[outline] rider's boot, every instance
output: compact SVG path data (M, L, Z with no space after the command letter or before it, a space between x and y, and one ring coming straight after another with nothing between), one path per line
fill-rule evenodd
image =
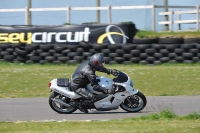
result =
M90 100L86 99L82 99L81 102L83 106L87 106L92 107L96 101L100 100L108 96L104 94L103 97L100 95L96 96L92 99Z
M88 111L86 107L82 105L83 104L79 102L75 102L75 101L70 104L72 107L78 108L81 112L88 113Z

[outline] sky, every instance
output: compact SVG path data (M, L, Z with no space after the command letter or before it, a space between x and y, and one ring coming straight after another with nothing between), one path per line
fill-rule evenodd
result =
M131 10L114 10L111 12L112 18L112 23L117 23L126 21L130 21L135 22L136 28L144 30L151 30L151 9L133 9ZM96 7L96 0L32 0L32 8L48 8L65 7L68 5L71 7ZM50 11L46 12L32 12L32 25L61 25L65 23L67 18L65 11ZM163 0L101 0L101 6L107 6L108 4L112 6L129 6L134 5L132 6L151 5L153 2L156 5L163 5ZM25 25L25 12L17 12L1 13L0 11L0 25ZM90 11L71 11L71 24L80 24L86 22L96 22L96 11ZM0 0L0 9L26 8L27 4L27 0ZM170 5L189 6L193 6L200 5L200 0L168 0L168 4ZM162 12L164 10L159 8L160 9L156 9L156 30L164 30L164 25L158 25L158 21L163 21L164 17L158 15L158 12ZM108 23L107 11L101 11L100 23ZM182 29L196 28L196 25L192 24L182 24ZM184 19L196 19L196 15L182 15L181 18ZM175 29L179 26L175 25L174 27ZM177 19L176 15L173 19ZM178 10L177 8L172 10ZM188 10L186 9L180 9L183 10ZM171 10L173 9L168 9Z

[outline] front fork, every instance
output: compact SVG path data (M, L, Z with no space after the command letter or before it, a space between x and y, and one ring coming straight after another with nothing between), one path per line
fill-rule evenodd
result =
M129 99L133 98L133 95L137 94L139 91L137 89L133 89L133 90L128 91L130 92L130 95L124 100L128 100L126 101L130 104L129 105L134 107L135 104L139 104L137 103L139 102L137 98L134 98L134 103Z

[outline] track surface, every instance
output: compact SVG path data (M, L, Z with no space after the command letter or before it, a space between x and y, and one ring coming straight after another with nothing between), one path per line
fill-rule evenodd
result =
M157 96L153 97L149 96L148 98L147 96L147 105L141 112L135 113L128 113L123 110L120 108L116 110L108 111L105 112L93 110L89 110L89 114L85 114L77 110L77 111L72 114L59 114L53 111L50 107L48 103L48 98L17 98L7 99L1 98L0 101L0 121L36 121L55 120L59 121L64 120L101 120L116 119L120 119L130 117L134 117L148 115L152 113L157 113L163 110L168 109L170 108L172 111L178 115L186 115L190 113L196 112L200 115L200 96L162 96Z

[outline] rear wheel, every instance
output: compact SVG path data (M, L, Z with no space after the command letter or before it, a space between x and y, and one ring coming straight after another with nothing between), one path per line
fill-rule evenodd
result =
M66 107L58 103L53 101L52 99L55 99L53 98L61 100L66 103L68 104L73 101L69 98L63 96L55 92L52 92L50 96L49 97L49 104L52 109L57 112L63 114L69 114L74 112L78 109L77 108L71 107Z
M138 112L142 110L146 105L147 101L145 95L140 92L137 93L137 94L127 97L123 103L121 103L120 107L124 110L128 112Z

